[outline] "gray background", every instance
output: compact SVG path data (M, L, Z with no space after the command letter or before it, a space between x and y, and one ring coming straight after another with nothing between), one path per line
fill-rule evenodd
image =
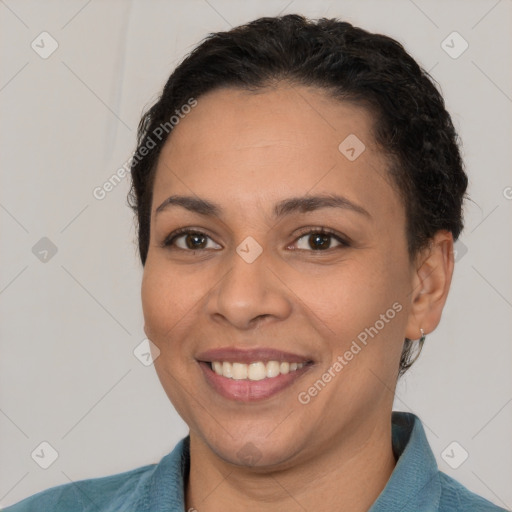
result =
M395 408L415 412L422 419L440 468L474 491L507 508L512 508L512 340L512 241L510 223L512 205L511 140L512 130L511 1L296 1L239 2L223 0L162 1L30 1L0 0L1 76L0 80L1 158L0 218L2 243L0 274L0 505L6 506L47 487L85 478L103 476L159 461L188 430L167 400L152 366L146 366L132 353L144 338L140 298L141 266L138 261L132 214L125 201L129 179L125 179L101 201L92 193L124 164L135 148L136 127L143 109L152 103L174 66L209 32L227 29L255 18L295 12L312 17L339 17L369 30L385 33L399 40L439 83L462 140L473 202L466 205L466 228L459 244L453 284L440 327L428 337L421 359L398 385ZM447 54L441 44L455 30L470 44L457 59ZM58 49L45 60L31 46L32 41L47 52L52 41L38 37L45 30L58 42ZM59 455L47 470L40 467L52 453L42 442L47 441ZM454 38L446 40L456 54L464 43ZM55 255L42 237L47 237L58 248ZM449 466L463 460L464 450L470 455L456 470Z

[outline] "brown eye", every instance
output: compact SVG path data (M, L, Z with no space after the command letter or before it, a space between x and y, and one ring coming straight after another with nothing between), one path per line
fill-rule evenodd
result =
M310 231L300 236L296 242L298 249L302 250L325 251L338 247L345 247L349 245L340 237L334 234L324 230L318 230L316 231ZM338 245L333 246L333 241Z
M191 251L209 249L219 249L222 247L217 244L207 235L201 232L187 229L183 229L172 233L166 238L161 247L173 248L174 247L187 251ZM210 240L214 247L207 245Z
M184 238L185 244L187 248L192 250L205 248L207 244L207 237L201 234L197 233L189 233L177 238Z

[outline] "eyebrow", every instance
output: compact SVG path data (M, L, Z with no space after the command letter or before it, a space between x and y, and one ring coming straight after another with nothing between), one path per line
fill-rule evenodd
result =
M323 208L339 208L355 212L371 219L370 213L360 205L356 204L344 197L337 195L319 195L315 196L306 196L289 198L276 203L273 214L276 219L294 213L303 213L312 211ZM214 216L220 218L222 214L222 207L218 204L205 199L198 198L190 196L172 195L163 201L155 211L155 215L171 207L181 207L192 212L205 216Z

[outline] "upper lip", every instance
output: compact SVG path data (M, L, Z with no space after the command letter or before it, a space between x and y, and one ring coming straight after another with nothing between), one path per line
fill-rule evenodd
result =
M196 358L198 361L209 362L219 361L224 362L238 362L247 364L260 361L270 361L303 363L313 361L310 357L291 353L269 348L261 348L245 349L230 347L213 349L208 350L199 354Z

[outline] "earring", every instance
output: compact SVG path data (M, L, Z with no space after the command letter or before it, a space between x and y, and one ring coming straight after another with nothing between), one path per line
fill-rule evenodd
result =
M420 332L421 336L418 343L423 344L426 338L426 334L425 336L424 332L422 328L420 328Z

